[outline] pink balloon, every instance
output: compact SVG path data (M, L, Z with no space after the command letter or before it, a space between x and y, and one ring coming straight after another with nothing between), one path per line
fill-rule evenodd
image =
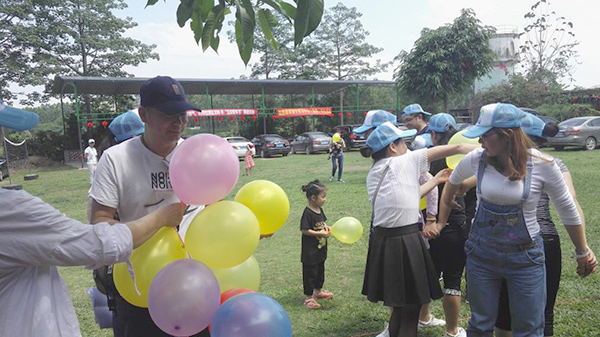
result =
M236 185L239 175L240 166L238 158L230 144L224 139L218 136L210 134L197 134L187 139L178 146L170 162L169 172L171 184L176 195L183 203L195 205L207 205L223 199Z
M183 259L173 262L165 267L157 274L152 282L148 295L148 310L153 321L163 331L174 336L189 336L199 333L209 325L220 304L221 297L218 282L213 272L202 262L192 259Z

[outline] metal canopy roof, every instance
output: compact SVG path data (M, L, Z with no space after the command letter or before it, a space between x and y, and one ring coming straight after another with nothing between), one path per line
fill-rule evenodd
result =
M206 94L215 95L239 95L262 94L262 86L265 94L327 94L348 86L357 85L395 85L394 81L343 81L321 80L265 80L243 79L184 79L178 78L188 95ZM52 94L73 94L76 85L78 94L93 94L106 95L129 94L139 94L140 87L148 78L140 78L136 77L126 78L84 77L67 77L55 76Z

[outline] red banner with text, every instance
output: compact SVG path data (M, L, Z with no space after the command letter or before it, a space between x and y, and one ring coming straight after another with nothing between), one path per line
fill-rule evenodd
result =
M306 107L304 108L280 108L276 109L276 115L279 117L307 116L314 115L323 116L327 116L332 114L332 107Z
M256 116L258 113L258 109L202 109L201 111L189 110L187 112L188 117L201 117L222 116Z

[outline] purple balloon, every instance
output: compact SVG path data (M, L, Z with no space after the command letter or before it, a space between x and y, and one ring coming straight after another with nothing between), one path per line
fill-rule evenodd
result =
M220 290L217 279L211 269L201 262L193 259L180 259L164 267L155 277L151 284L148 295L148 310L153 321L162 331L175 336L188 336L193 335L205 329L211 321L220 304Z
M197 134L187 139L177 147L169 166L169 176L175 194L183 203L195 205L207 205L223 199L235 186L239 177L240 164L239 160L232 147L226 140L218 136L210 134Z
M248 293L236 295L223 303L214 316L212 323L211 337L292 337L292 330L289 318L282 306L275 300L265 295L258 293Z

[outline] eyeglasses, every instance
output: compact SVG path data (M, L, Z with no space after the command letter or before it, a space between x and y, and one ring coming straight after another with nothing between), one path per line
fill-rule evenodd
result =
M498 133L497 131L491 131L491 130L481 135L480 138L484 140L489 139L489 137L490 137Z
M403 123L405 123L405 124L410 122L415 118L417 117L406 117L408 118L403 118Z
M164 114L160 111L156 111L158 116L159 115L161 119L170 121L172 123L180 122L181 123L186 123L188 119L186 111L178 114Z

